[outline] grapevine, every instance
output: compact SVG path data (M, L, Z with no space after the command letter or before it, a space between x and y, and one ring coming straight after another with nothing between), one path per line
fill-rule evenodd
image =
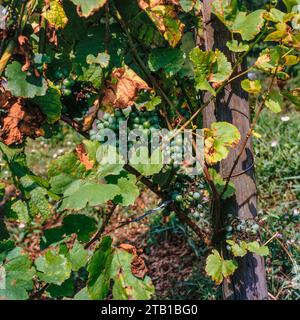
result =
M146 300L155 298L155 288L140 250L131 244L114 242L109 227L116 211L131 212L144 192L154 193L158 206L123 218L115 229L159 215L163 221L179 221L181 228L187 231L189 241L205 247L205 265L199 273L204 272L215 284L224 286L224 299L268 299L268 291L264 268L264 258L271 255L270 244L277 241L286 249L275 232L272 236L264 219L257 212L252 140L261 138L256 129L262 114L267 110L277 115L287 108L299 108L300 89L291 81L299 69L300 53L300 0L271 1L255 8L243 1L195 0L103 0L95 1L73 0L20 1L0 0L0 150L7 176L0 181L0 300L55 299L65 298L94 300L117 299L137 299ZM63 150L44 166L45 174L39 174L29 164L28 145L33 141L54 141L59 134L63 137L71 129L80 141L72 150ZM37 235L38 250L31 252L26 244L28 233ZM269 240L261 241L266 233Z

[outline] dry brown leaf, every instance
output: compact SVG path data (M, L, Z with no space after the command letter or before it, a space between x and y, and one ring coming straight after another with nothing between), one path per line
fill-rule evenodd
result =
M135 72L127 67L118 68L113 71L112 74L113 83L108 81L104 94L102 101L102 105L107 106L111 106L115 108L126 108L132 105L136 99L139 91L142 90L151 90L151 89L144 80L139 77Z
M134 256L134 257L131 263L131 270L132 274L138 278L143 279L148 272L148 269L145 263L145 262L140 255L142 252L141 248L139 251L135 246L128 244L122 244L118 247L127 252L128 252Z
M34 138L41 136L44 134L43 130L40 128L43 121L44 121L44 117L41 113L38 108L31 106L29 107L25 105L24 99L19 98L15 98L9 97L5 102L1 101L1 105L0 107L6 109L7 111L0 119L1 126L0 133L0 137L1 141L7 145L16 144L22 143L25 137L29 137Z
M78 158L81 163L85 165L86 169L89 170L93 168L94 163L91 161L89 159L87 152L86 152L84 144L80 144L76 147L75 151Z
M83 120L82 129L82 131L86 132L86 131L90 130L93 124L93 123L97 116L98 111L100 106L99 101L99 99L96 99L94 103L89 109Z

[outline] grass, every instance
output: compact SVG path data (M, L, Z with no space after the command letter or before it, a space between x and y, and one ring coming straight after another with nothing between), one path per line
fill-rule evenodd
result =
M256 158L256 178L259 195L259 206L261 219L266 221L265 229L261 236L265 242L274 234L278 235L269 245L271 251L271 255L266 261L269 290L272 295L278 299L300 300L300 190L299 186L300 182L300 114L294 111L288 113L283 115L275 115L266 110L261 116L258 126L256 131L262 135L261 139L255 140L254 147Z

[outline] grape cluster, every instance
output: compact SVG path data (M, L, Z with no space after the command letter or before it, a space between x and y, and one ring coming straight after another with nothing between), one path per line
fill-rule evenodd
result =
M59 68L55 71L54 76L57 81L56 80L55 84L59 89L61 89L63 96L69 97L72 93L72 89L75 83L73 79L69 76L69 73L67 69L63 68Z
M203 180L199 177L194 180L190 179L188 176L182 175L184 176L179 175L177 178L175 183L171 185L169 194L172 200L174 200L177 205L188 214L192 214L192 217L197 221L205 217L208 211L208 203L209 201L208 194L205 188L205 184Z
M128 132L134 129L141 131L143 137L146 138L150 137L152 131L161 129L160 123L160 119L158 115L157 111L153 110L154 111L132 109L126 117L125 113L120 109L115 109L113 114L105 112L100 119L96 120L92 130L90 130L90 139L92 140L105 141L105 134L104 129L109 129L115 132L119 139L119 126L121 122L127 121L127 130ZM129 142L128 145L130 147L132 143ZM117 144L118 147L118 141Z
M254 219L246 219L248 220L240 219L234 219L233 220L231 215L228 216L232 220L230 225L226 227L226 239L236 239L253 240L257 240L259 233L260 226L259 225Z

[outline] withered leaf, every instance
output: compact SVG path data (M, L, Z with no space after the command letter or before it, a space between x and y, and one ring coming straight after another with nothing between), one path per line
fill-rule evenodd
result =
M140 255L142 252L142 250L138 250L137 248L132 245L128 244L122 244L118 247L127 252L128 252L134 256L132 261L131 264L131 270L132 274L138 278L143 279L146 275L148 271L148 269L144 261Z
M90 161L87 153L85 149L84 144L83 145L82 143L78 145L75 150L77 156L80 162L85 165L86 169L89 170L93 168L94 163L91 161Z
M102 101L102 106L111 106L115 108L126 108L132 105L136 99L139 91L142 90L151 90L151 89L144 80L139 77L135 72L127 67L124 67L115 69L112 73L112 82L108 82L106 87Z
M2 101L2 96L1 99L1 107L8 111L2 115L0 119L1 126L0 133L0 137L1 141L7 145L16 144L21 144L24 140L25 137L35 138L43 135L43 131L40 127L44 120L44 117L41 113L39 109L33 106L29 107L25 105L25 100L20 98L15 98L9 97L6 101Z

